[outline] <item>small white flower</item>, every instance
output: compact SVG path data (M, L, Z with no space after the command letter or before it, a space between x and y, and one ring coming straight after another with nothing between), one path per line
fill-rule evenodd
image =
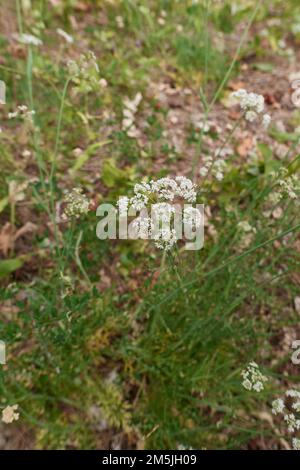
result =
M122 127L129 137L134 138L139 138L139 132L135 125L135 116L137 112L140 103L142 99L142 95L139 91L132 100L126 97L123 101L124 108L123 110L123 114Z
M215 174L217 180L220 181L221 181L225 178L224 177L223 173L218 171L217 173L216 171L216 176Z
M18 39L20 43L27 45L41 46L43 43L40 39L30 34L23 33L18 36Z
M205 177L208 173L209 169L206 167L202 167L199 171L200 175L203 177Z
M99 88L99 68L96 57L93 51L90 50L80 55L78 61L72 60L67 60L67 67L69 75L72 80L77 86L81 90L88 93Z
M253 390L259 393L261 391L264 389L264 383L268 380L266 376L265 376L260 372L259 367L254 361L253 361L248 364L248 365L246 369L241 372L241 374L244 380L243 379L242 385L248 390Z
M257 118L258 117L257 113L251 110L250 110L245 113L245 119L250 122L254 122Z
M263 390L264 387L262 382L258 381L254 383L253 388L255 391L259 393L259 392Z
M296 438L293 438L292 441L292 445L294 450L300 450L300 439Z
M18 404L14 404L16 405L8 406L2 410L2 421L7 424L9 424L13 422L14 421L19 419L19 413L17 413L18 408Z
M246 221L242 221L237 224L238 229L239 229L244 232L247 233L251 232L255 232L256 230L255 228L251 226L249 222L245 220ZM254 367L256 367L255 365Z
M152 225L152 221L151 218L147 217L142 217L140 216L133 221L133 228L135 229L136 233L136 237L142 239L148 239L151 234Z
M175 208L170 204L165 202L161 202L152 205L152 210L151 214L153 217L153 219L157 221L158 224L161 220L161 222L170 223L172 215L175 213Z
M115 18L118 28L123 29L124 27L124 21L122 16L116 16L116 18Z
M88 198L81 192L83 192L81 188L73 188L73 190L67 194L65 198L66 206L63 215L64 220L75 218L79 218L82 215L87 214L89 210L89 203Z
M165 24L165 19L161 17L159 18L158 19L158 23L160 26L164 26Z
M30 150L26 149L22 152L22 156L25 158L27 158L31 156L31 154Z
M300 401L298 401L292 404L293 409L297 412L300 412Z
M263 127L266 129L268 128L271 122L271 116L268 114L264 114L262 120Z
M252 388L252 384L249 379L247 379L243 381L242 384L244 388L250 391Z
M56 31L57 33L57 34L61 36L62 37L64 38L67 43L72 44L74 43L74 38L66 32L63 30L59 28L58 27Z
M106 88L108 84L107 83L106 79L102 78L99 80L99 84L102 88Z
M155 233L153 237L155 241L155 246L160 249L167 251L171 250L174 245L175 245L177 241L176 232L174 229L163 229L156 233Z
M293 433L295 430L299 430L300 428L300 420L297 420L294 414L292 413L284 415L284 419L287 424L289 433Z
M239 103L242 109L245 113L245 117L246 121L251 122L256 121L259 116L261 117L261 121L264 128L266 129L269 125L271 121L271 118L269 114L264 114L262 117L261 115L264 111L265 105L265 100L263 96L252 92L249 92L244 89L240 89L240 90L233 92L231 96L236 99Z
M300 391L294 389L290 389L286 391L286 396L289 397L296 398L300 398Z
M25 105L19 105L16 111L8 113L8 118L11 119L18 117L22 118L26 121L32 124L33 120L33 116L35 115L35 110L29 110L27 106Z
M132 198L130 199L130 203L131 207L137 211L139 211L144 208L145 208L148 202L148 198L146 195L142 194L137 194Z
M285 407L284 401L280 398L275 400L272 403L272 413L275 415L282 413Z

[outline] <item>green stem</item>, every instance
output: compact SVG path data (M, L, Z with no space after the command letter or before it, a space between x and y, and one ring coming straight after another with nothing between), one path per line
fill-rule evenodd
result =
M20 2L20 0L16 0L17 19L19 33L22 34L23 34L22 17L22 12Z

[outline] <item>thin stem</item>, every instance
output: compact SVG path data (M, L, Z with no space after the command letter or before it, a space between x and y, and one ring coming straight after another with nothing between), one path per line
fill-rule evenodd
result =
M23 34L22 17L22 12L20 2L20 0L16 0L16 7L17 15L18 29L20 34Z
M204 121L202 131L200 137L198 152L200 154L201 151L204 132L204 129L210 112L220 95L229 78L236 63L239 57L241 50L248 35L251 26L260 7L262 3L262 0L258 0L248 23L245 29L231 63L227 71L212 100L205 110L204 117ZM192 177L194 177L197 160L197 155L196 153L193 159L191 173Z
M79 233L76 243L75 248L75 257L76 263L83 275L86 280L89 284L91 287L92 285L91 281L84 268L81 261L79 253L79 250L82 238L83 233L82 229Z

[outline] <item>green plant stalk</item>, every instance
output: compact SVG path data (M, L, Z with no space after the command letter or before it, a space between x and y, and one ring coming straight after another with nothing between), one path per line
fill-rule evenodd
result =
M233 69L237 61L252 24L262 3L262 0L258 0L248 23L245 29L238 46L232 61L227 71L212 100L205 111L204 116L204 121L202 131L200 137L198 152L200 155L201 151L205 125L207 121L210 112L212 108L218 99L231 75ZM192 167L191 174L194 178L197 162L197 154L195 154L192 163Z

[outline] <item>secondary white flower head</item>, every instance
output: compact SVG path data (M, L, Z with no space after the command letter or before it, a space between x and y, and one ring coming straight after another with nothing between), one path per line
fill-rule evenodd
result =
M139 91L131 101L128 97L123 100L124 107L123 112L122 127L129 137L136 138L139 136L139 132L135 124L135 116L137 112L139 104L141 103L143 96Z
M227 167L227 162L219 157L221 156L221 151L216 151L215 156L215 161L212 156L205 156L203 159L203 166L200 168L199 173L202 177L206 177L210 171L211 175L215 177L217 181L222 181L224 178L224 173Z
M8 113L8 118L11 119L12 119L17 117L22 118L26 121L32 124L33 120L33 116L35 115L35 110L29 110L27 106L25 105L19 105L16 111Z
M263 115L262 122L264 128L267 129L269 126L271 122L271 116L267 113Z
M296 438L293 438L292 441L292 445L294 450L300 450L300 439Z
M284 401L280 398L278 398L272 402L272 413L275 415L282 413L285 407Z
M241 372L241 374L244 380L243 380L242 384L244 388L250 391L253 390L259 393L261 391L264 389L264 383L269 379L261 373L259 369L259 366L253 361L248 364L248 365L246 369Z
M247 111L245 115L245 119L250 122L254 122L257 118L258 116L256 112L251 110Z
M265 107L265 101L264 96L252 92L248 92L248 91L244 89L240 89L237 91L233 92L231 96L238 101L241 107L245 114L244 115L247 122L252 122L256 121L259 117L263 126L266 129L269 125L271 121L271 118L269 114L265 114L261 116L264 111Z
M244 89L241 89L237 91L232 93L233 98L237 99L239 101L241 108L245 111L249 111L251 110L259 114L263 112L265 104L265 101L263 96L252 92L248 92Z
M155 246L160 249L167 251L171 250L174 245L175 245L177 241L176 232L174 229L162 229L157 232L154 234Z
M296 398L300 398L300 391L294 389L290 389L286 391L286 396L289 397Z
M18 405L19 404L17 404L10 406L10 405L6 407L6 408L2 410L2 421L7 424L9 424L13 422L14 421L19 419L19 413L17 413Z
M250 225L250 223L246 220L244 221L242 221L237 224L238 229L246 233L253 232L255 233L256 231L256 229Z
M288 170L284 167L282 167L277 172L272 175L276 179L276 183L275 188L273 192L274 197L280 200L286 196L290 199L296 200L299 196L300 190L300 182L297 174L293 174L289 176Z
M87 197L83 193L82 188L73 188L72 191L67 194L65 198L66 206L63 215L64 220L75 218L79 218L82 215L87 214L89 210L89 201Z
M296 416L292 413L284 415L284 419L287 424L288 428L288 431L291 433L295 432L295 430L299 430L300 428L300 420L296 419Z

